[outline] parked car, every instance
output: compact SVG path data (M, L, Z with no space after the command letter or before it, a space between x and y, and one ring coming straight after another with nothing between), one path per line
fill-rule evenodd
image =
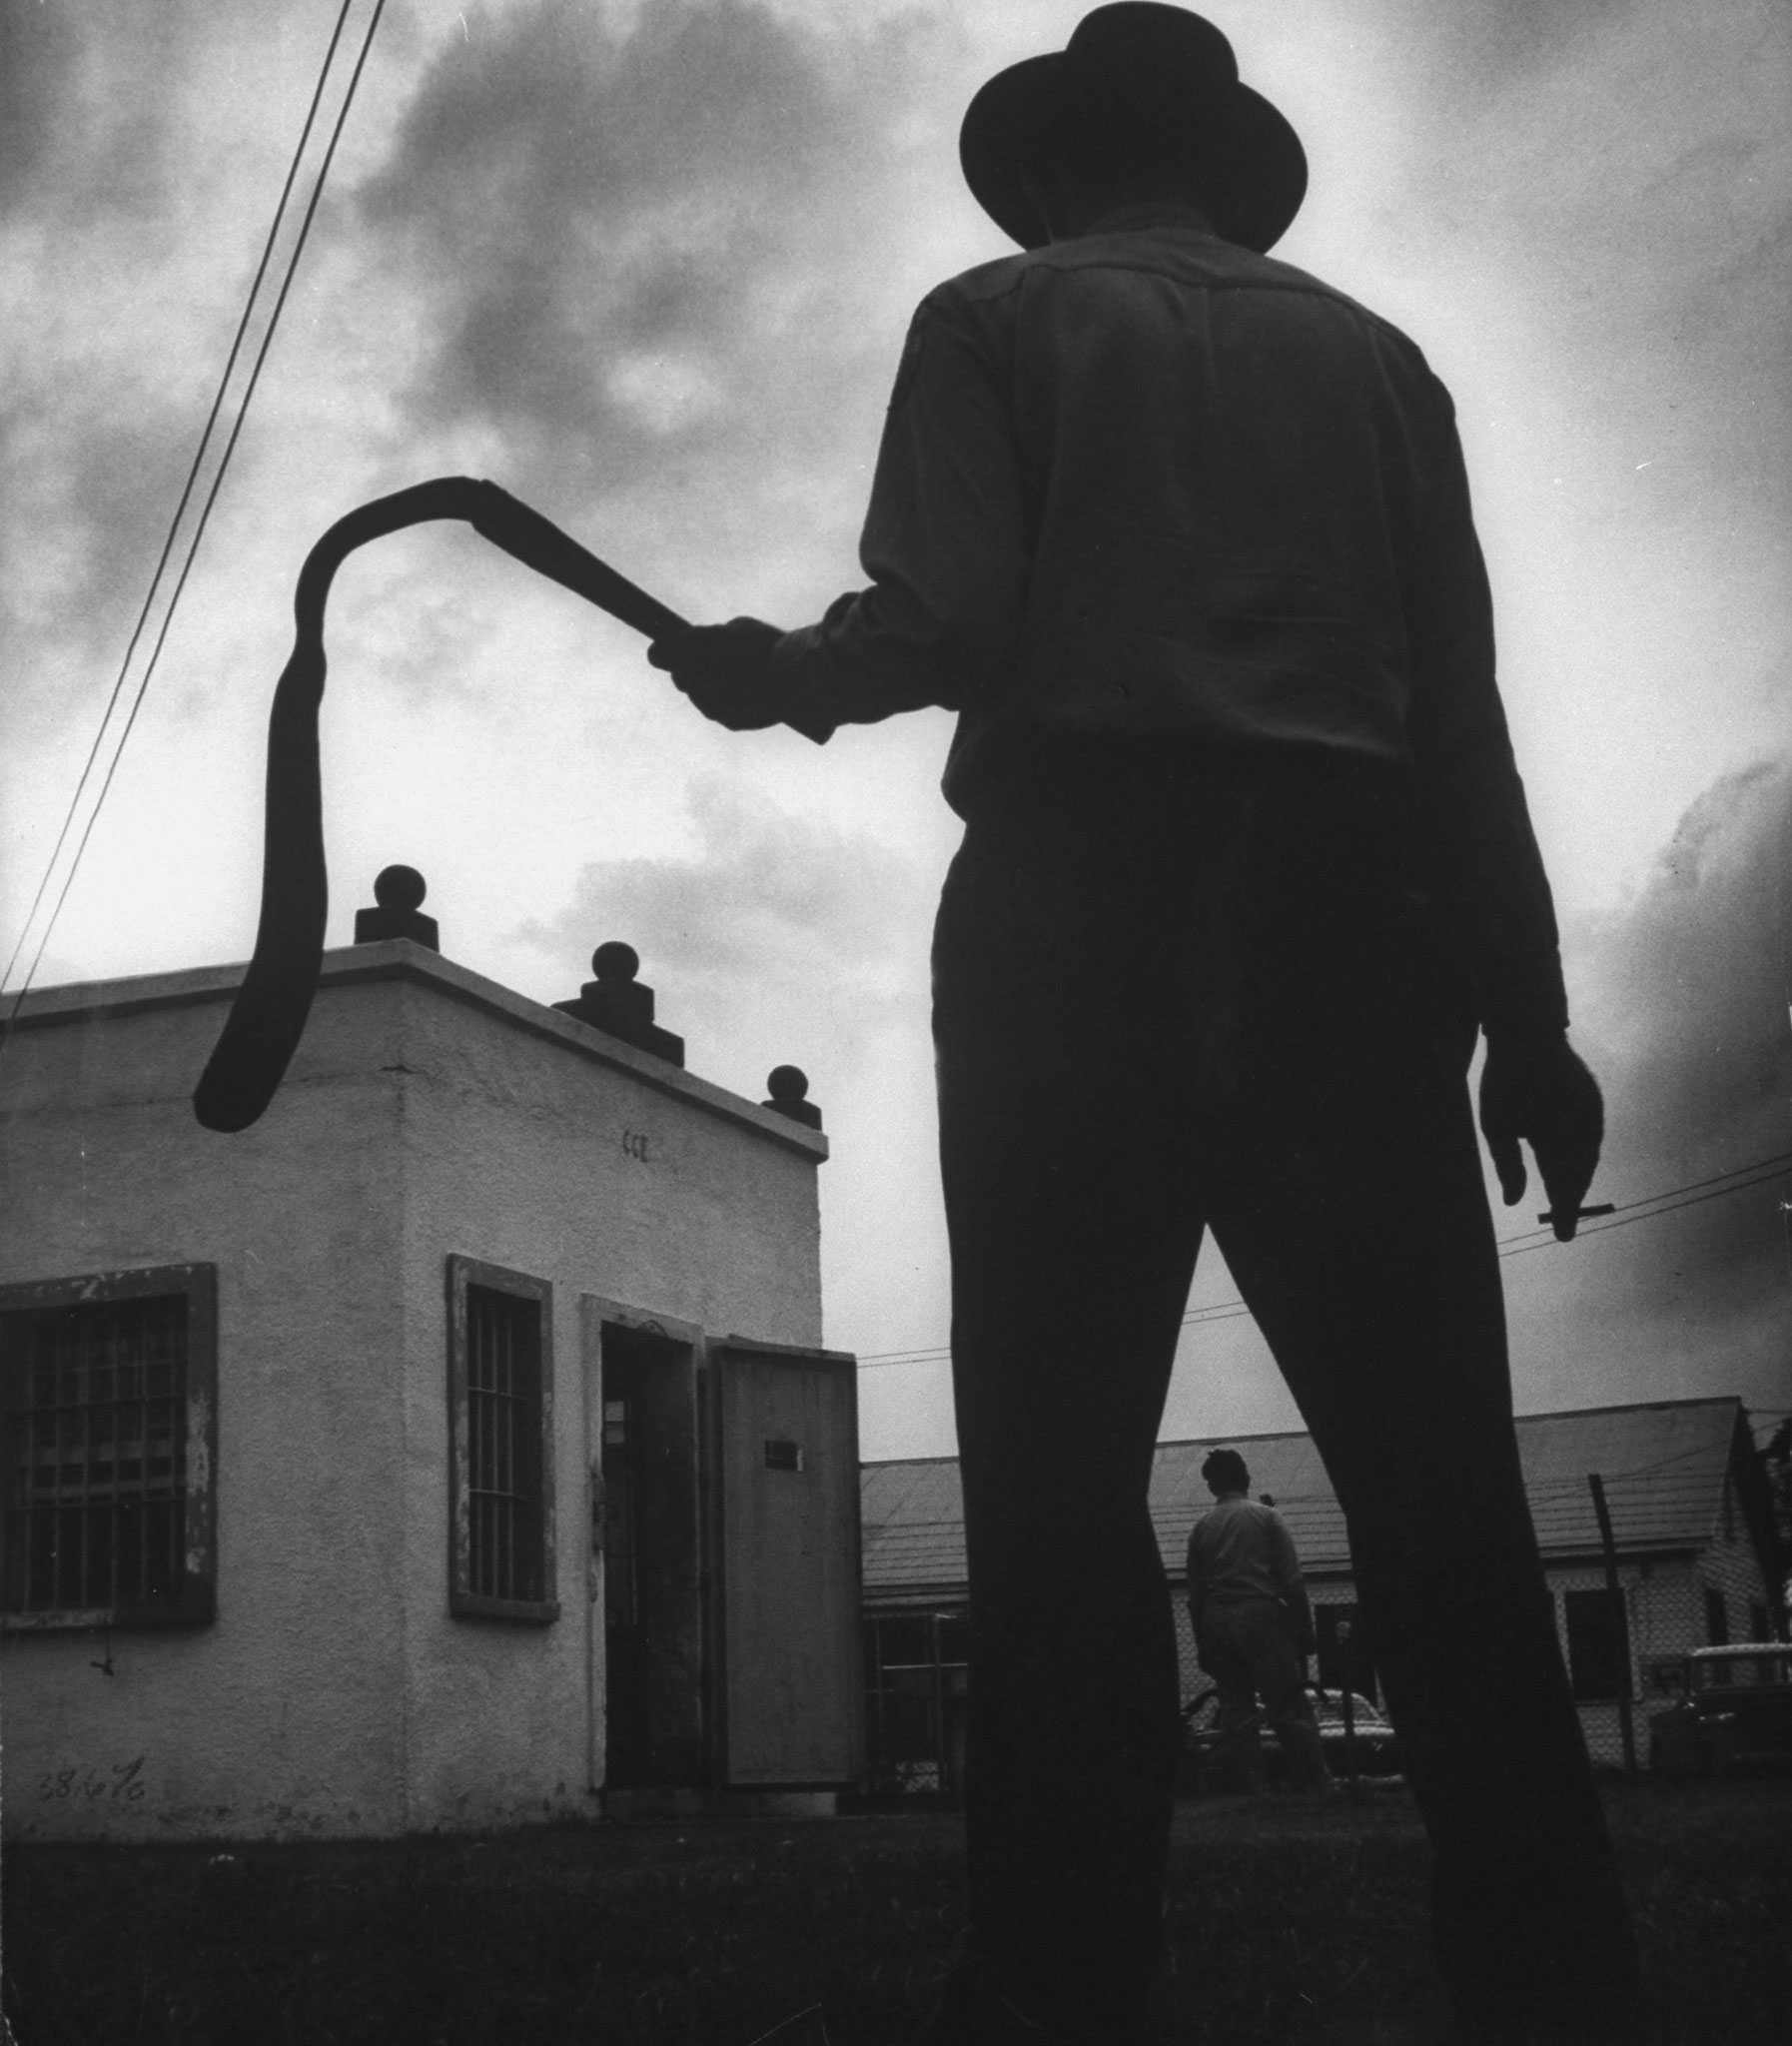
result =
M1351 1691L1349 1730L1346 1734L1344 1692L1310 1684L1324 1754L1331 1774L1390 1777L1402 1772L1395 1731L1380 1708L1361 1694ZM1202 1788L1213 1781L1218 1744L1218 1688L1211 1687L1197 1694L1184 1708L1185 1736L1185 1784L1191 1788ZM1286 1776L1287 1762L1273 1729L1263 1723L1258 1731L1264 1777L1273 1781Z
M1648 1718L1648 1755L1650 1768L1669 1774L1721 1774L1731 1769L1780 1768L1792 1763L1792 1644L1760 1641L1692 1649L1684 1658L1676 1700Z
M1354 1774L1386 1777L1401 1773L1401 1764L1395 1732L1382 1710L1360 1693L1351 1692L1348 1732L1344 1707L1344 1693L1320 1690L1315 1693L1316 1715L1328 1764L1334 1775L1350 1774L1350 1740L1354 1740Z

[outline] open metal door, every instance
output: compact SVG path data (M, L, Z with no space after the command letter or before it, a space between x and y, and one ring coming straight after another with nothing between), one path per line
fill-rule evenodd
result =
M834 1788L857 1781L862 1763L859 1487L855 1360L848 1355L732 1340L708 1350L713 1399L719 1555L723 1781L730 1787Z

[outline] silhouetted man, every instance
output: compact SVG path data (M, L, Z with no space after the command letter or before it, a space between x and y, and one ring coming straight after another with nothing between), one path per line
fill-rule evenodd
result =
M1363 1624L1434 1848L1437 1952L1466 2038L1590 2040L1636 2036L1631 1937L1553 1628L1516 1457L1496 1255L1464 1080L1478 1027L1487 1039L1480 1119L1508 1202L1522 1193L1527 1139L1566 1238L1601 1142L1599 1091L1569 1046L1553 915L1495 685L1489 606L1449 399L1409 340L1321 281L1265 257L1304 197L1305 156L1285 119L1244 85L1221 32L1180 8L1124 3L1089 14L1064 50L1005 69L974 97L960 139L970 190L1024 251L941 285L916 314L890 405L861 550L870 585L792 633L750 619L676 635L653 652L703 712L734 728L862 722L928 703L959 712L944 790L967 824L940 906L933 961L942 1169L953 1260L953 1352L972 1607L968 1951L931 2039L1116 2042L1139 2036L1159 1947L1179 1708L1173 1615L1146 1502L1156 1436L1200 1239L1211 1226L1323 1453L1347 1520Z
M1326 1788L1330 1780L1306 1683L1306 1659L1315 1646L1312 1610L1292 1536L1273 1507L1249 1499L1249 1469L1237 1451L1221 1449L1206 1458L1201 1473L1217 1504L1193 1526L1187 1552L1187 1594L1198 1660L1219 1691L1217 1758L1237 1788L1256 1789L1261 1781L1259 1700L1287 1760L1291 1783L1308 1791Z

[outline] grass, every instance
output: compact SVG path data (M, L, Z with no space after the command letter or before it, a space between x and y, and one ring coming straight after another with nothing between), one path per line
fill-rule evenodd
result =
M265 1845L15 1846L4 1864L6 2008L21 2046L902 2046L916 2035L959 1929L959 1830L950 1814L922 1813L817 1821L554 1828L475 1839ZM1179 1809L1162 2037L1223 2046L1277 2046L1329 2035L1373 2040L1376 2026L1435 2013L1424 1938L1425 1851L1409 1801L1398 1787L1321 1808L1282 1800L1203 1799ZM1671 2046L1749 2046L1786 2037L1786 1934L1792 1923L1792 1782L1613 1787L1608 1801Z

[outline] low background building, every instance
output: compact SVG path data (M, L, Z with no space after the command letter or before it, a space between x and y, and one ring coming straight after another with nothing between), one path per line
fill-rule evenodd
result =
M1685 1649L1710 1642L1784 1637L1779 1568L1766 1487L1740 1400L1714 1397L1521 1417L1517 1432L1525 1479L1573 1687L1595 1759L1624 1762L1620 1698L1631 1700L1637 1758L1646 1759L1646 1708L1669 1692ZM962 1765L967 1620L962 1503L956 1459L919 1459L866 1465L861 1476L869 1781L875 1791L953 1793ZM1378 1698L1378 1687L1354 1640L1355 1598L1343 1516L1310 1436L1290 1433L1227 1439L1249 1464L1253 1495L1270 1498L1294 1534L1314 1605L1320 1650L1312 1666L1317 1681ZM1160 1443L1152 1483L1152 1510L1174 1601L1185 1703L1209 1686L1196 1661L1186 1599L1186 1547L1195 1519L1213 1503L1199 1470L1214 1441ZM1601 1477L1611 1522L1622 1610L1610 1599L1590 1475Z
M33 993L0 1057L0 1396L6 1826L33 1836L379 1834L529 1819L752 1793L827 1797L860 1774L856 1402L853 1360L822 1351L816 1172L828 1148L790 1076L760 1105L687 1074L643 987L620 1005L637 1041L530 1001L437 956L431 930L332 952L295 1066L263 1121L237 1136L201 1129L189 1102L242 969L205 969Z

